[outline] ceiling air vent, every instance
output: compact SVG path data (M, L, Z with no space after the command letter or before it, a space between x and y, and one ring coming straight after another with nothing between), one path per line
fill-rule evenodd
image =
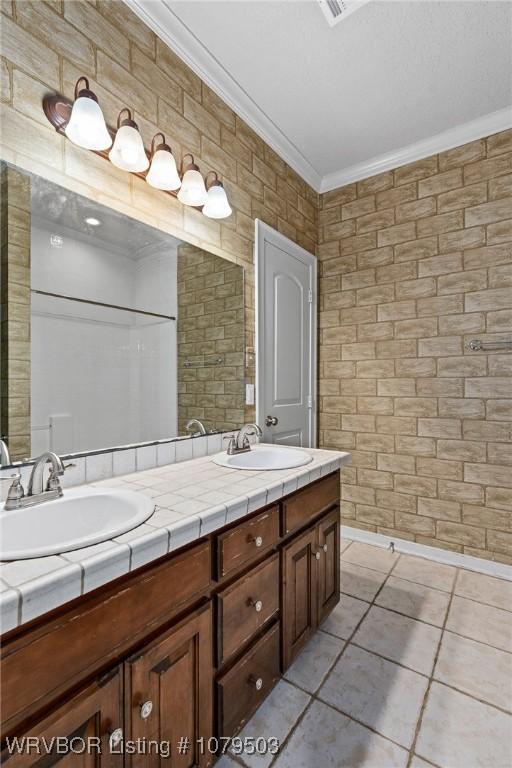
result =
M370 0L318 0L321 8L330 26L334 26L367 3Z

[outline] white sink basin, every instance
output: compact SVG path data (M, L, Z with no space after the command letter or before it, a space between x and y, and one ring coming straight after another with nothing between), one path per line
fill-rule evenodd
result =
M107 489L82 488L65 490L63 497L34 506L10 511L0 511L0 560L24 559L57 554L102 542L126 532L144 523L154 513L154 503L147 497L134 491Z
M234 469L247 470L278 470L294 468L310 463L313 458L305 452L296 449L278 446L254 445L249 452L231 456L226 453L216 456L213 460L216 464Z

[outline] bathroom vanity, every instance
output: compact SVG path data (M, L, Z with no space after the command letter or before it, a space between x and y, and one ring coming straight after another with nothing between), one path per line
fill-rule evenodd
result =
M213 762L211 737L236 735L339 600L339 467L350 459L349 454L311 450L312 464L282 473L256 472L251 475L252 489L247 491L242 512L228 513L207 527L208 513L204 512L194 540L18 626L4 635L1 660L2 696L2 736L53 736L98 737L102 754L53 755L50 762L73 759L84 765L157 765L162 758L157 754L127 754L129 743L141 739L147 745L150 740L170 742L172 766L207 766ZM26 752L8 756L8 766L33 765L42 756ZM197 483L213 463L209 457L197 460ZM233 479L233 471L219 467L209 472L226 473L226 490ZM186 755L177 752L181 738L187 739ZM173 541L173 522L165 524Z

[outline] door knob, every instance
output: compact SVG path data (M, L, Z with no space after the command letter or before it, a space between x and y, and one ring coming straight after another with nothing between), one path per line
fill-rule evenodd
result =
M278 418L274 416L268 415L265 420L265 423L267 427L276 426L278 423Z
M321 555L320 552L321 551L318 551L314 553L314 556L316 560L320 560Z
M328 549L328 545L324 543L322 548L324 553L327 553Z
M249 599L248 604L254 607L255 611L259 613L262 609L263 608L263 604L261 600L257 600Z

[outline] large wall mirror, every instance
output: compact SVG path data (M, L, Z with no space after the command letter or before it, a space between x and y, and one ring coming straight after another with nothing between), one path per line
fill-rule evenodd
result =
M197 425L186 425L192 419L200 419L208 432L237 428L244 419L244 268L36 176L5 166L3 172L2 214L2 437L10 449L11 460L20 460L51 450L61 455L167 439L197 431Z

